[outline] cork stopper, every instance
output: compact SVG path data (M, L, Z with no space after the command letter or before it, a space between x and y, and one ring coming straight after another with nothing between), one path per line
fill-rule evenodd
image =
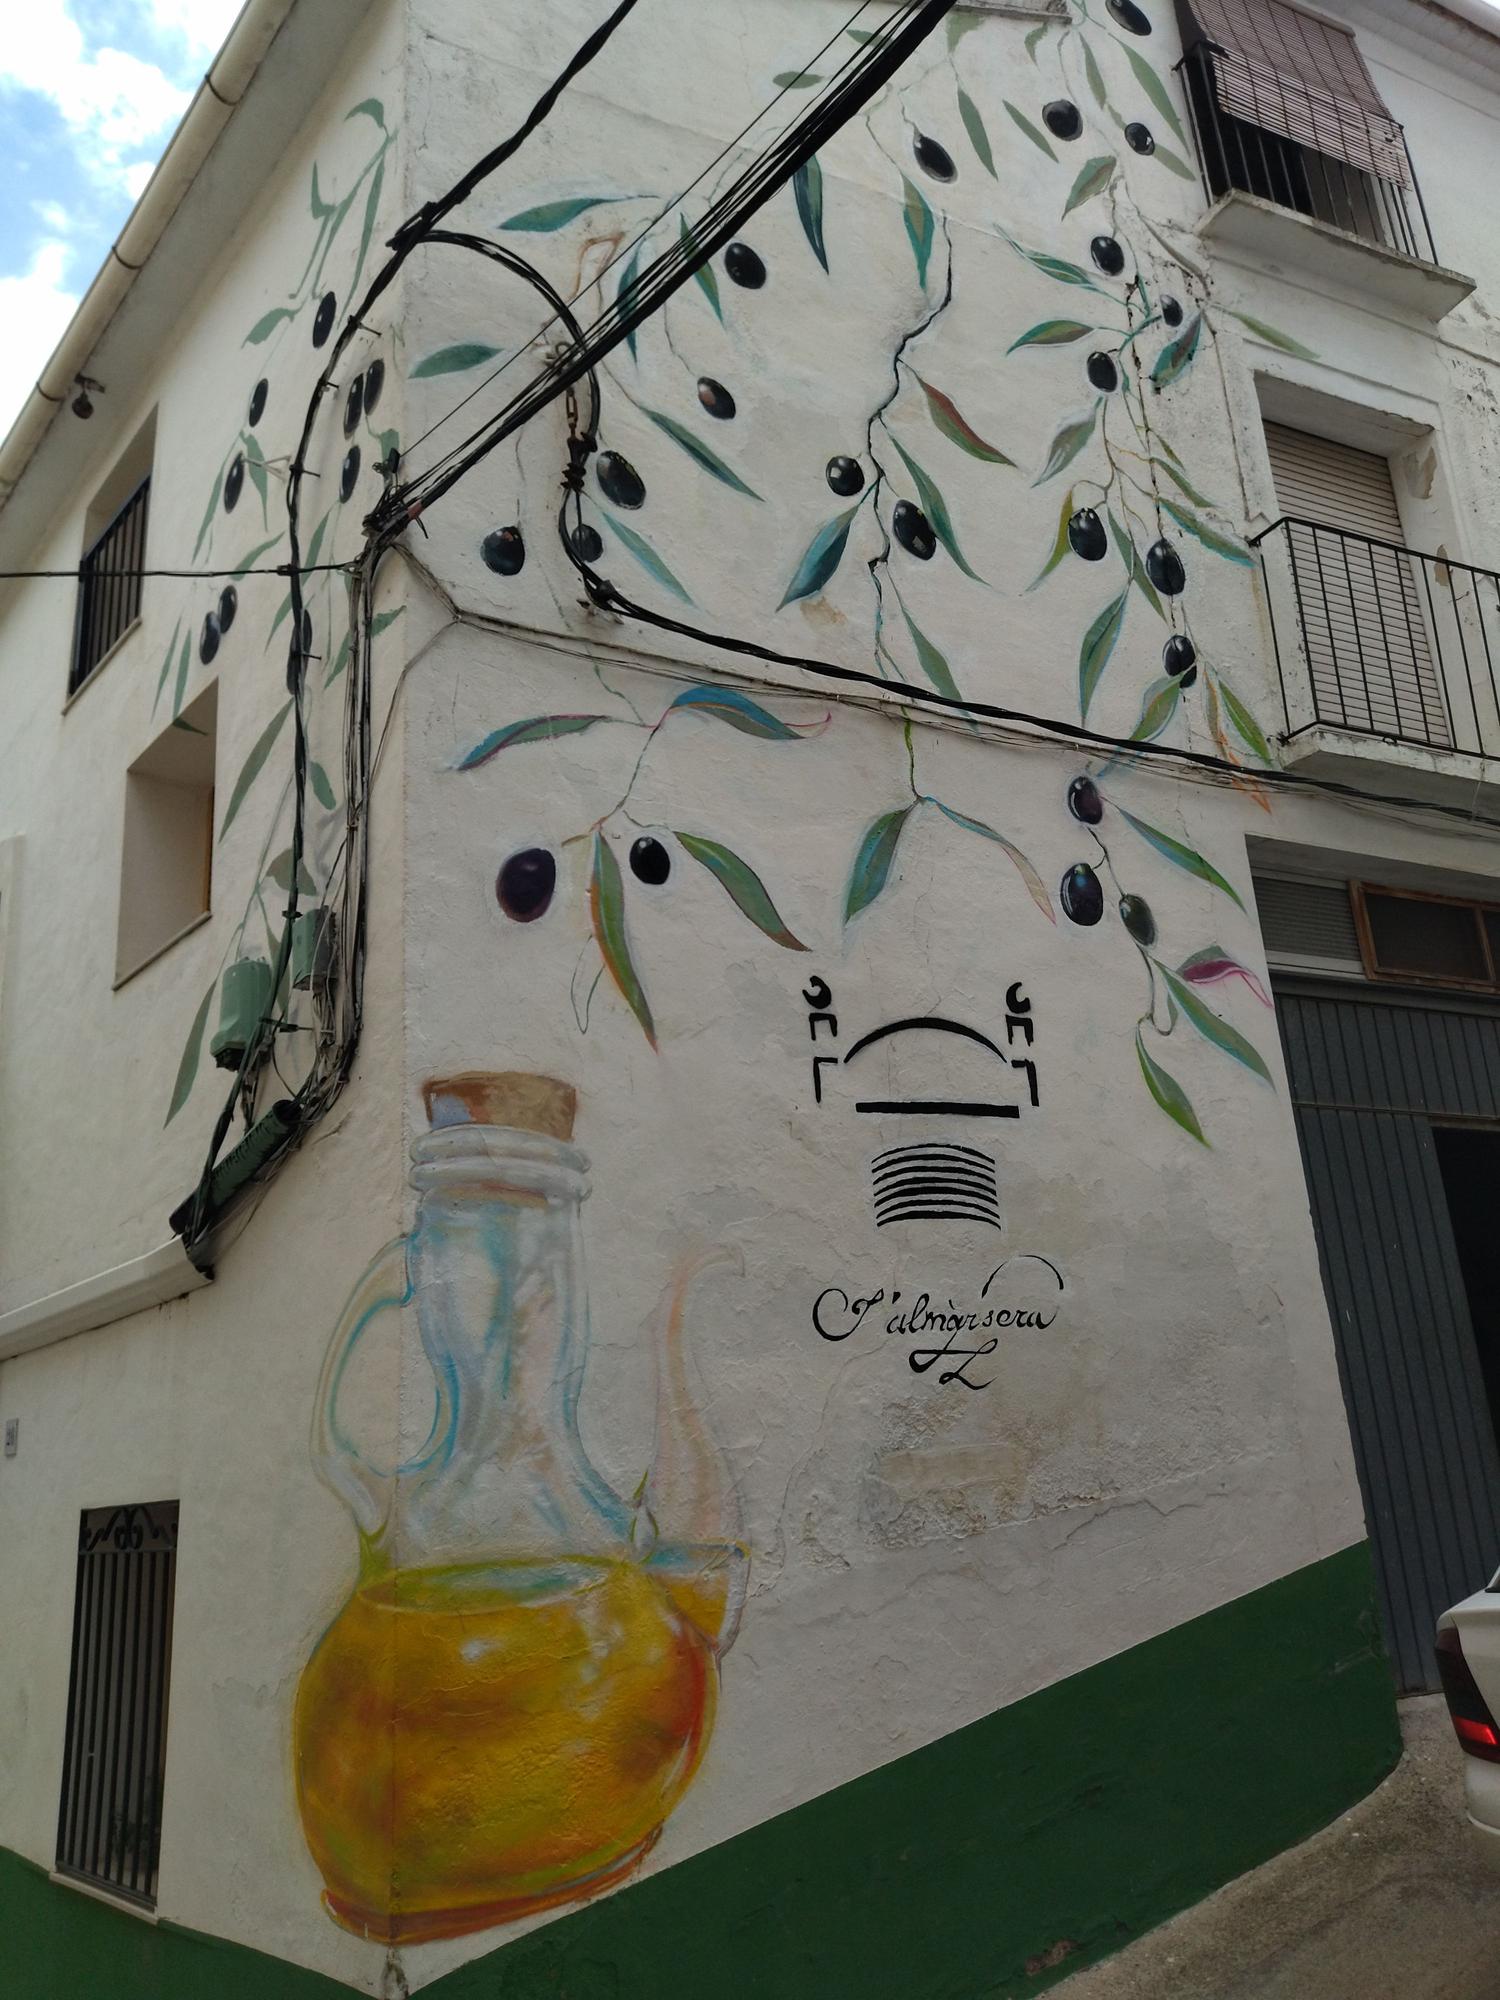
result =
M434 1077L423 1083L423 1097L433 1129L469 1123L537 1133L565 1142L571 1140L577 1100L575 1088L554 1078L525 1072L491 1072L473 1071Z

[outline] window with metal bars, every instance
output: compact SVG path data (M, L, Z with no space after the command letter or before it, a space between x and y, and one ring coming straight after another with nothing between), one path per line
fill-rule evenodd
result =
M150 486L149 474L134 490L84 554L80 566L74 649L68 684L69 695L77 691L139 617Z
M178 1525L177 1501L87 1509L80 1518L71 1664L56 1861L57 1872L91 1883L147 1908L156 1906Z

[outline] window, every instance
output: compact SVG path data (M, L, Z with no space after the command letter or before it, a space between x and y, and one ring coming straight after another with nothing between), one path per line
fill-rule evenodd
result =
M1433 264L1436 255L1417 191L1402 127L1392 117L1350 31L1277 0L1179 0L1185 17L1183 73L1207 187L1215 200L1235 189Z
M146 547L155 423L153 412L97 494L86 515L68 692L71 697L86 682L139 618Z
M210 910L216 746L217 683L202 691L127 771L116 967L116 985L133 975L204 918Z
M1455 897L1353 884L1352 893L1364 967L1369 978L1411 984L1441 984L1500 991L1500 908Z
M155 1905L159 1858L179 1503L167 1502L87 1509L80 1517L72 1646L56 1864L58 1872L92 1883L148 1908Z

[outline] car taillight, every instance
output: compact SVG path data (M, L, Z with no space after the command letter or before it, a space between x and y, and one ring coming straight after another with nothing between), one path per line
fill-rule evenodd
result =
M1463 1654L1459 1632L1456 1626L1448 1626L1437 1634L1435 1650L1445 1698L1460 1746L1466 1753L1485 1760L1500 1763L1500 1731Z

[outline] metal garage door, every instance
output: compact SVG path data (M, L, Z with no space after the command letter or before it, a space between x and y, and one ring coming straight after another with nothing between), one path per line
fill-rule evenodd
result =
M1500 1014L1281 983L1277 1005L1342 1380L1383 1603L1387 1640L1403 1689L1435 1688L1432 1644L1435 1619L1450 1603L1483 1586L1500 1563L1500 1455L1439 1155L1447 1128L1500 1133ZM1500 1229L1500 1185L1495 1185L1496 1227Z

